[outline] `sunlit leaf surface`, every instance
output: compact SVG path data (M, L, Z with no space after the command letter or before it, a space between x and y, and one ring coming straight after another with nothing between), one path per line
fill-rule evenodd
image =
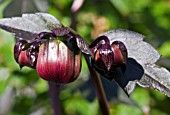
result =
M53 28L60 27L63 25L53 16L49 14L45 13L37 13L35 14L23 14L22 17L6 18L0 20L0 28L1 28L7 31L15 34L16 38L23 38L28 40L32 39L35 35L36 34L42 32L50 32Z

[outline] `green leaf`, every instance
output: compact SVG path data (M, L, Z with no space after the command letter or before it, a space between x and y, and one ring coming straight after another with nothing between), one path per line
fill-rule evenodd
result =
M131 99L138 105L142 108L142 107L147 106L149 105L150 101L150 97L149 92L145 89L137 87L134 92L131 96Z
M157 109L151 109L151 111L150 115L169 115Z
M42 93L46 92L48 90L48 86L47 81L46 81L42 79L40 77L34 86L35 91L39 94Z
M19 67L15 61L13 55L13 49L15 41L12 36L12 35L4 31L0 30L0 53L1 51L0 56L0 63L7 67L9 67L11 69L15 69Z
M0 87L0 94L3 94L5 90L8 85L7 82L1 81L0 82L1 86Z
M162 44L160 48L158 49L160 53L161 53L163 57L170 57L170 41L166 41L166 42Z
M116 107L112 109L116 109L114 110L113 110L111 114L116 115L133 115L131 114L136 115L143 115L142 111L138 108L136 107L131 106L123 104L119 104L113 107Z
M96 100L92 102L88 102L87 100L83 99L80 93L76 93L76 94L72 96L69 98L67 98L64 102L62 101L64 105L64 109L66 114L69 115L77 115L75 114L84 115L99 115L97 114L98 112L98 104L97 100Z
M0 88L0 94L4 93L5 90L8 85L7 79L8 80L10 74L8 69L6 68L0 68L0 85L1 83ZM3 75L3 76L2 77L2 75Z

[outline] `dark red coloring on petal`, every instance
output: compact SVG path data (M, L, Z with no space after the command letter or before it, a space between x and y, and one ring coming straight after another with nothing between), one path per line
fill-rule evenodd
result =
M26 54L26 51L21 51L19 57L18 58L18 62L20 66L21 69L24 65L25 66L32 67L30 63Z
M18 58L21 52L24 48L25 46L28 42L25 40L21 40L17 41L14 47L14 57L17 62L18 62Z
M124 44L123 43L119 41L116 41L112 43L111 46L112 50L114 53L114 65L118 65L125 64L127 59L127 50Z
M110 41L108 37L106 36L99 36L90 46L91 50L94 55L95 56L90 58L92 58L92 61L91 61L94 68L100 73L105 76L112 74L113 74L116 68L119 67L121 68L123 73L126 71L126 68L127 54L128 56L126 46L120 41L114 41L114 42L110 44ZM108 78L107 79L111 80L114 78Z
M41 45L38 56L36 69L40 77L44 79L49 81L53 81L59 84L63 84L71 82L75 80L78 76L80 72L81 68L81 54L80 52L78 53L73 50L68 48L67 44L64 43L57 39L55 40L50 40ZM75 47L70 44L68 44L72 46L68 46L70 47Z

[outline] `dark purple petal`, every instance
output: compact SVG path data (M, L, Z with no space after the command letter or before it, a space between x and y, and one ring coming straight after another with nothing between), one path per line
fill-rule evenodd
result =
M41 41L34 41L30 44L32 45L27 49L26 54L31 65L31 66L35 68L36 66L37 59L39 50L39 48L42 43Z
M64 27L60 28L55 28L51 31L53 32L55 36L63 36L69 33L70 31L71 30L67 27Z
M87 55L93 56L93 55L90 49L88 44L87 43L81 36L77 35L76 38L77 45L81 51L85 54L89 54Z
M126 66L127 56L128 55L126 47L121 41L114 41L111 45L112 50L114 54L114 61L113 65L116 67L121 67L123 74L126 70Z
M51 38L53 34L50 32L42 32L40 33L35 36L34 35L34 39L40 39L38 40L43 39L49 39L50 36Z
M71 38L76 39L76 43L78 47L81 51L82 52L85 54L89 55L93 57L93 55L90 48L89 47L88 43L78 34L73 30L70 28L69 27L70 30L69 35L74 36Z
M128 54L126 47L121 41L114 41L111 45L113 51L115 55L114 56L114 60L115 64L119 64L126 63L127 58Z
M92 48L99 48L97 47L101 44L106 44L110 45L110 41L107 36L99 36L99 37L95 39L96 40L92 42L89 47Z

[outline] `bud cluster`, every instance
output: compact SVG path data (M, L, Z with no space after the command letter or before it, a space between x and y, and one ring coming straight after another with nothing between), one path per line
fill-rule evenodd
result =
M35 68L40 77L44 79L49 81L53 81L59 84L63 84L71 82L75 80L78 76L80 72L81 68L81 53L76 44L75 37L71 32L70 34L69 28L56 28L50 32L43 32L37 35L32 41L20 40L15 44L14 51L14 55L16 62L20 65L21 69L23 66L27 66L33 68Z
M114 41L110 44L110 39L106 36L101 36L96 39L91 45L89 45L77 34L69 28L65 27L60 27L62 28L55 28L50 32L42 32L35 37L32 41L20 40L15 44L14 51L14 55L16 62L20 65L21 69L23 66L27 66L33 68L35 68L40 77L44 79L49 81L53 81L59 84L63 84L71 82L75 80L78 76L80 72L81 68L81 52L88 55L91 59L91 64L96 71L97 71L108 79L111 80L113 79L113 75L112 75L115 70L115 69L120 67L123 73L124 73L126 69L127 51L126 46L120 41ZM110 79L107 77L111 75Z
M105 76L109 75L110 73L114 72L114 70L118 67L120 67L123 73L126 69L127 51L126 46L120 41L115 41L111 43L107 36L99 36L90 46L91 50L92 48L92 53L94 54L94 58L92 60L92 64L95 69L101 74ZM109 78L107 79L111 80L114 78Z

